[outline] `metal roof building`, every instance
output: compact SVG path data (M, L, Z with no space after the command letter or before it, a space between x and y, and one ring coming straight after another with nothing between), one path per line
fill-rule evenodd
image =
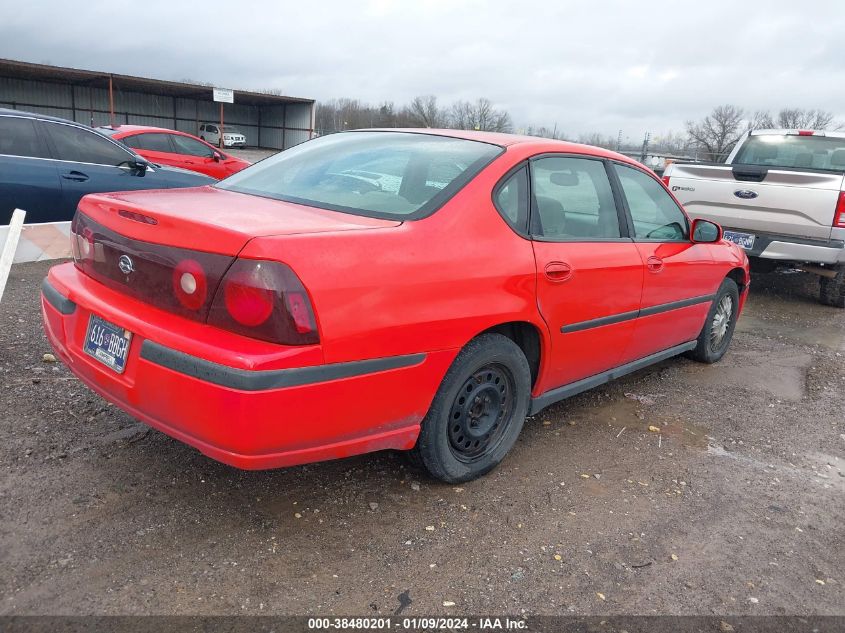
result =
M0 106L56 116L95 126L115 124L151 125L197 134L199 125L204 122L220 122L220 104L212 100L212 87L94 71L60 67L4 59L0 59ZM313 135L315 100L235 90L233 103L224 105L224 123L237 128L245 134L249 146L285 149L309 139Z

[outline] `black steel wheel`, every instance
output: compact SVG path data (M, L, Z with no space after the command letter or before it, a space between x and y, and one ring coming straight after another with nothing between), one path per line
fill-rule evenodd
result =
M448 371L421 426L421 431L414 452L417 459L435 477L451 483L467 481L478 477L490 471L499 463L514 444L522 428L530 403L531 378L528 363L522 351L510 338L497 334L484 334L471 341L460 353Z

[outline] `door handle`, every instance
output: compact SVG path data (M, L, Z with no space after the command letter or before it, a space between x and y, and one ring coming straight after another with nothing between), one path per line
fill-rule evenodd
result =
M651 256L647 258L646 263L647 267L650 272L657 273L662 271L664 266L663 260L659 257L655 256Z
M550 281L557 282L561 282L566 281L572 277L573 273L572 267L568 264L564 262L559 262L558 261L547 263L544 269L545 275Z
M70 171L70 172L62 174L62 179L78 182L85 182L90 178L85 174L78 171Z

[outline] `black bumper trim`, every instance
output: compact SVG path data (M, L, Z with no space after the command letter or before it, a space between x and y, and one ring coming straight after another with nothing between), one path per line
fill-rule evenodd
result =
M74 313L77 307L75 303L62 295L57 289L50 284L49 280L45 277L42 282L41 292L44 297L54 308L64 315L69 315Z
M140 354L141 358L174 371L208 382L229 388L245 391L258 391L306 385L412 366L422 363L426 357L424 353L289 369L271 370L248 370L230 367L199 358L164 346L146 339L142 345Z

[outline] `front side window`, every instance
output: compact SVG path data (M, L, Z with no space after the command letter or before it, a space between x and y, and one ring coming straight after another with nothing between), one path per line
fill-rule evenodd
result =
M565 157L544 157L531 161L531 173L534 208L532 215L532 234L553 240L606 239L621 237L618 215L609 179L603 162L599 160Z
M134 159L133 155L96 133L75 126L46 122L42 122L47 131L56 152L54 158L58 160L116 166L124 164Z
M169 135L175 147L175 151L180 154L209 158L213 156L214 152L210 147L192 138L185 136L175 134Z
M688 236L688 222L686 216L658 181L637 168L616 164L615 166L630 212L634 227L634 237L642 239L650 239L666 241L677 241L686 240Z
M36 132L35 125L32 119L2 116L0 120L0 154L5 155L41 158L48 157L46 150Z
M481 142L419 133L385 132L348 132L329 135L299 145L260 162L228 178L217 186L224 189L361 215L395 219L413 219L431 213L443 204L484 167L504 150L499 146Z

